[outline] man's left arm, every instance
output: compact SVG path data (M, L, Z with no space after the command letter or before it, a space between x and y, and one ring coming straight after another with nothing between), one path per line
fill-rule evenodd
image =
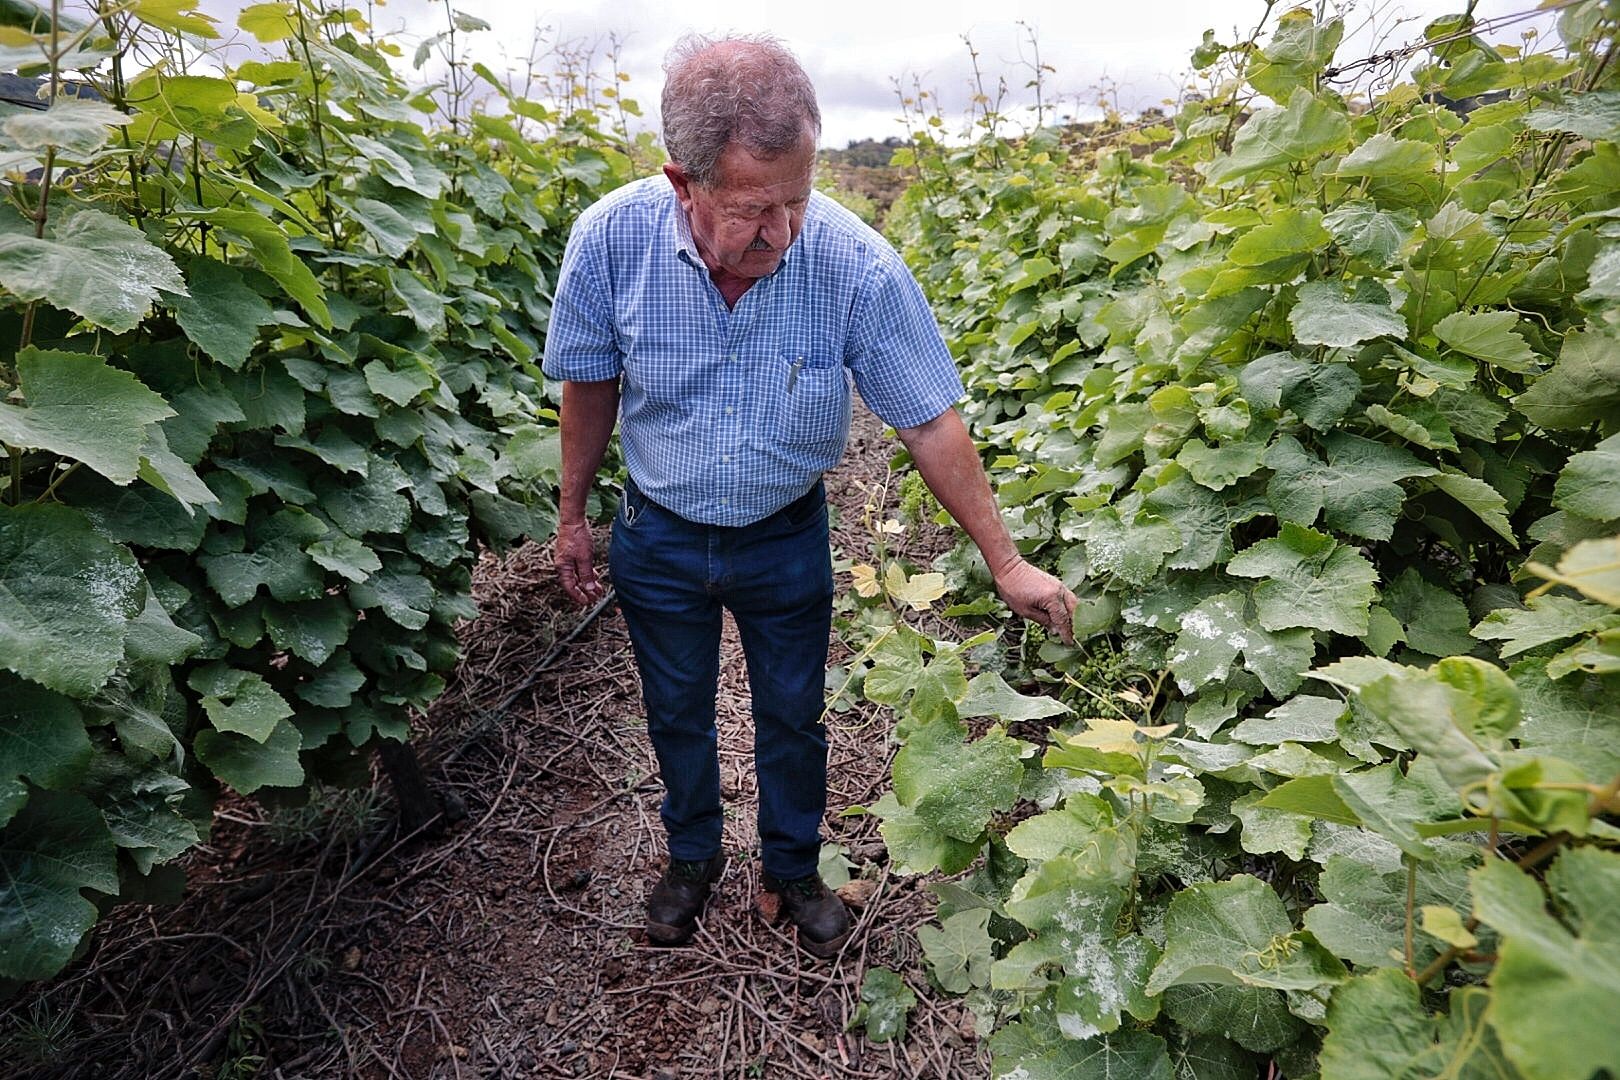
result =
M1055 577L1033 566L1022 557L1003 522L974 443L954 406L916 427L898 429L898 434L932 493L975 542L991 572L999 595L1017 614L1059 634L1064 641L1073 644L1072 619L1077 597Z

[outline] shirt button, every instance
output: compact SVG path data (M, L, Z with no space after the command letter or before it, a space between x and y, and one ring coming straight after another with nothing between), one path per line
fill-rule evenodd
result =
M738 354L734 352L729 354L728 360L732 361L736 361L738 358Z
M725 414L730 415L734 414L734 408L729 406L725 408Z
M729 503L729 499L723 496L720 500L721 505L725 505Z
M731 455L727 454L722 457L723 462L729 462L731 459Z

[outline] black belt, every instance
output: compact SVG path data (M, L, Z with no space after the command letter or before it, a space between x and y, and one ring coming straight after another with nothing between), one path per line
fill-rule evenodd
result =
M819 477L809 490L776 512L792 518L798 518L812 511L826 500L823 481ZM688 522L689 520L647 496L628 474L624 486L625 498L637 500Z

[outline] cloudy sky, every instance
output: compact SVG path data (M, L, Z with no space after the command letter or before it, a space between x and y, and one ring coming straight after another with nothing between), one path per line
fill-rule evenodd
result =
M471 54L496 70L523 66L537 27L549 44L563 40L606 48L611 34L622 41L621 65L632 77L627 89L655 122L663 54L682 33L770 32L794 48L817 87L824 116L823 144L841 147L850 139L900 134L894 79L938 91L950 120L965 113L970 69L964 34L970 37L990 78L1002 77L1021 94L1033 55L1026 36L1034 30L1042 62L1056 69L1050 83L1071 111L1084 116L1103 85L1128 112L1176 95L1191 52L1208 28L1224 43L1248 34L1265 8L1259 0L858 0L758 0L748 5L716 0L572 0L563 4L504 0L451 0L457 9L485 19L494 29L470 37ZM1343 61L1416 39L1427 20L1463 8L1462 0L1352 0L1332 5L1345 10L1348 34L1338 56ZM430 0L393 0L374 9L377 29L397 35L409 54L418 41L444 28L444 4ZM1475 17L1485 19L1536 8L1536 0L1481 0ZM229 28L244 3L234 0L204 0L203 6ZM1505 28L1496 38L1514 42L1527 26L1551 27L1550 16Z

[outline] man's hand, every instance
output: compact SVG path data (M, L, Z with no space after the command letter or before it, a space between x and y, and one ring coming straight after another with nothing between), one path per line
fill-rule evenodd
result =
M555 564L560 584L569 597L577 604L588 605L600 599L604 591L593 564L593 542L589 524L583 519L559 521L555 545Z
M1050 632L1054 632L1068 645L1074 645L1072 618L1078 599L1059 579L1035 567L1020 557L1016 557L993 573L998 594L1018 615L1036 622Z

